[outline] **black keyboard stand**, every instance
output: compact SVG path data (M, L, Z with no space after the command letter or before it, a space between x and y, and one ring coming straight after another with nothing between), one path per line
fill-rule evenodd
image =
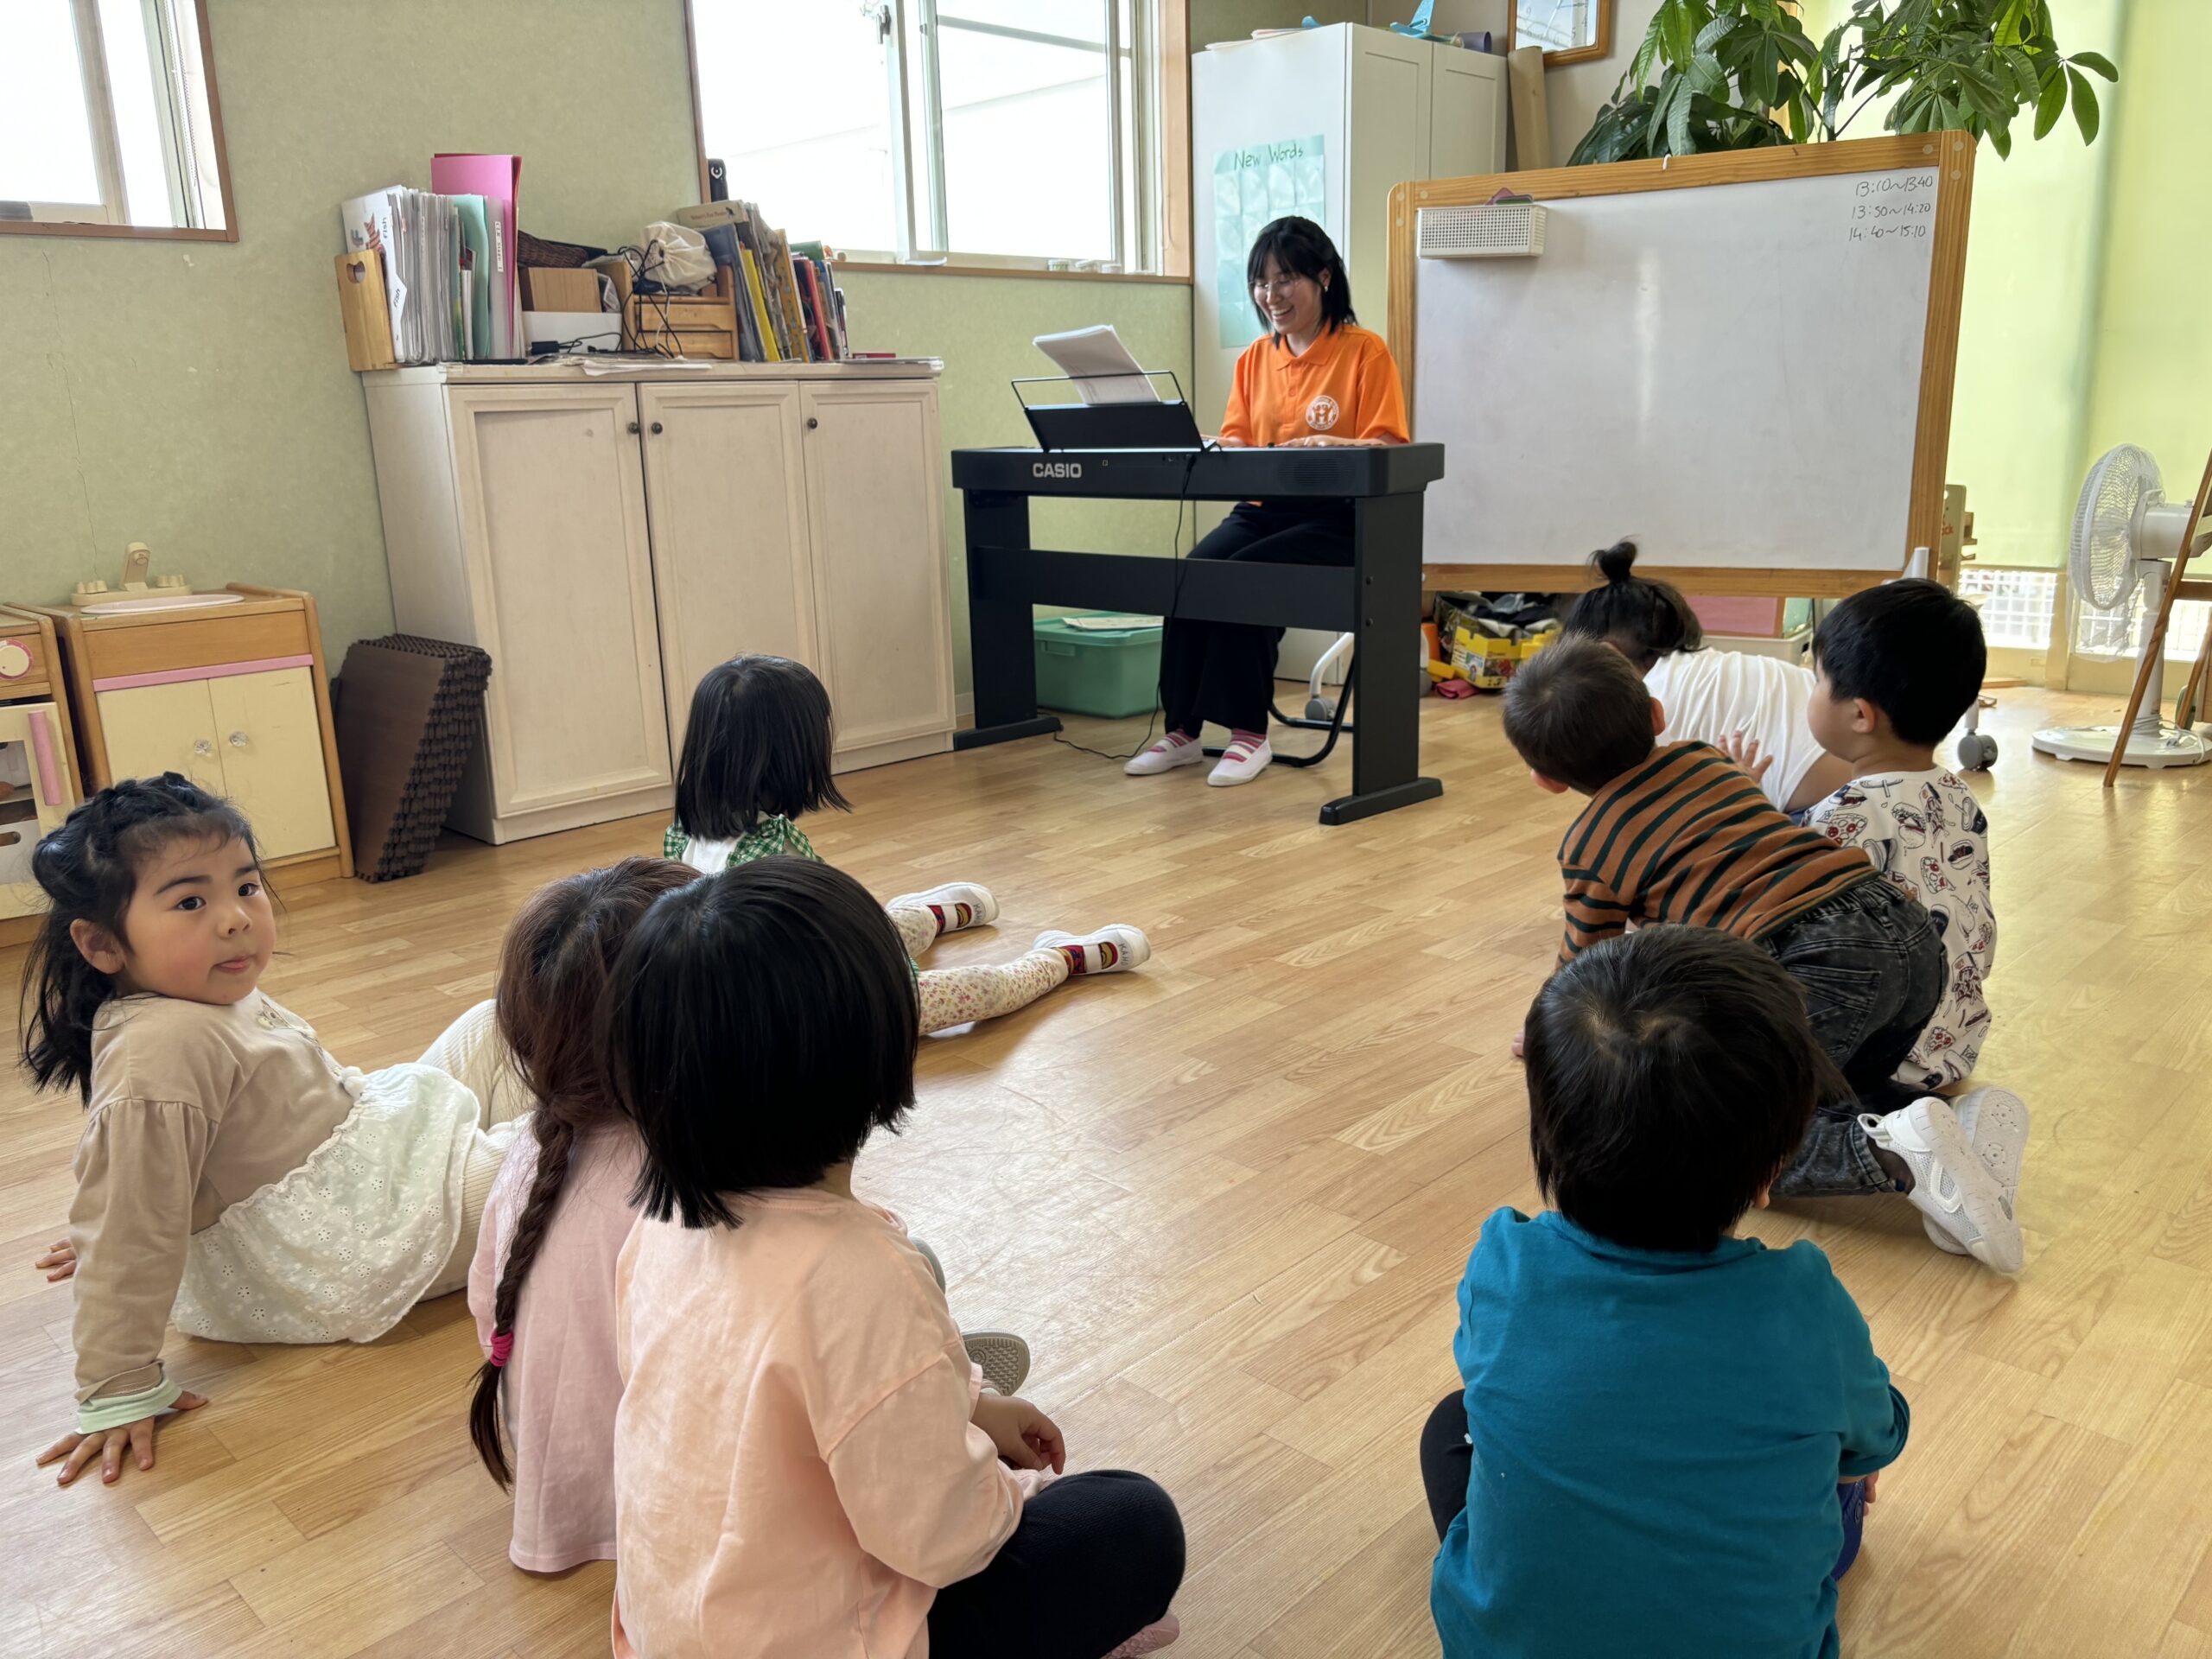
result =
M1034 610L1039 604L1354 633L1348 678L1329 721L1293 718L1272 709L1279 724L1328 734L1314 754L1277 756L1289 766L1319 765L1343 736L1353 736L1351 790L1320 809L1323 824L1344 824L1441 795L1440 782L1420 775L1417 664L1422 572L1422 488L1443 474L1441 446L1211 452L955 450L953 483L963 492L976 726L955 736L957 751L1059 731L1061 721L1035 706ZM1030 543L1029 501L1033 496L1179 500L1348 501L1353 508L1353 558L1349 567L1263 564L1247 561L1195 561L1036 549ZM1348 717L1356 696L1360 718Z

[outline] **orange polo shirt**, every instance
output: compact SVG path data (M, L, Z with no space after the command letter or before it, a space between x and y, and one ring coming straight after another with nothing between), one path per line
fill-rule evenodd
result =
M1220 435L1255 446L1275 445L1313 435L1406 443L1408 431L1400 378L1386 342L1374 332L1348 322L1319 336L1301 356L1265 334L1246 347L1238 362Z

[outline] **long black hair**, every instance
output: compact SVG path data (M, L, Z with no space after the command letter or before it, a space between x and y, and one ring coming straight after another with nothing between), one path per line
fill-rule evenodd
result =
M1248 291L1264 279L1270 264L1291 276L1312 278L1320 285L1324 332L1332 332L1342 324L1357 323L1348 273L1334 244L1322 226L1303 217L1289 216L1271 221L1258 232L1247 259ZM1273 327L1264 308L1255 298L1254 309L1264 328Z
M797 817L824 807L851 810L831 778L832 724L829 695L818 678L802 664L772 655L745 655L709 670L694 691L677 780L674 815L685 834L696 839L719 841L752 834L766 817Z
M663 894L633 930L606 991L607 1062L616 1099L644 1141L645 1164L633 1201L654 1221L677 1216L687 1228L740 1224L732 1198L749 1192L805 1187L853 1158L876 1128L896 1129L912 1104L918 1012L909 959L887 913L853 878L824 863L781 856L754 861Z
M1632 573L1637 550L1634 542L1624 539L1592 555L1589 563L1599 582L1577 597L1564 620L1564 631L1608 640L1643 674L1666 655L1702 648L1703 626L1684 595L1669 583L1637 577Z
M689 867L660 859L632 858L551 882L528 900L505 937L495 1000L497 1022L518 1075L536 1103L526 1122L538 1153L531 1185L516 1222L494 1294L492 1338L512 1339L522 1290L563 1196L575 1149L582 1140L607 1126L626 1124L606 1077L600 1005L613 967L636 923L658 897L698 878ZM507 1354L497 1353L480 1366L469 1413L470 1436L486 1467L502 1487L512 1485L512 1467L500 1434L501 1376Z
M99 1009L117 993L114 979L88 962L72 937L72 925L81 919L126 944L122 923L149 855L181 842L244 842L258 864L250 823L236 807L172 771L153 779L124 780L100 791L72 810L63 823L41 839L33 853L32 872L50 905L27 959L19 1002L23 1062L39 1088L73 1086L89 1100L92 1030Z

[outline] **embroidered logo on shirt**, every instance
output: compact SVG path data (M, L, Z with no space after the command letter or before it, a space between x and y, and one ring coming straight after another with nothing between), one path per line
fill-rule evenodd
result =
M1336 425L1340 416L1339 406L1332 396L1324 393L1313 399L1307 408L1306 419L1313 430L1326 432Z

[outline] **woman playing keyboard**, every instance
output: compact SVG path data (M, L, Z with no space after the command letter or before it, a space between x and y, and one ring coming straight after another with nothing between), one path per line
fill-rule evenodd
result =
M1224 447L1366 447L1408 442L1399 372L1382 338L1357 324L1345 266L1325 231L1309 219L1287 216L1262 230L1247 260L1254 308L1268 331L1247 347L1238 362L1218 442ZM1207 782L1224 786L1248 783L1268 767L1273 759L1267 726L1281 628L1171 618L1164 625L1160 679L1166 734L1126 765L1129 775L1148 776L1196 764L1205 758L1198 734L1206 721L1227 728L1230 741ZM1194 547L1190 557L1295 564L1349 565L1353 553L1353 506L1344 502L1243 503Z

